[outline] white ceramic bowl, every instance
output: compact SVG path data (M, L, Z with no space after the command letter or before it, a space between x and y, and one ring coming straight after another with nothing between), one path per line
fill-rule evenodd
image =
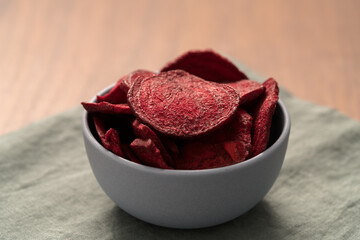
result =
M87 154L95 177L106 194L123 210L137 218L156 225L174 228L199 228L212 226L226 222L239 216L249 210L262 200L274 183L280 171L286 151L290 130L290 120L289 115L283 102L279 100L273 119L269 148L259 155L248 160L234 165L214 169L196 170L171 170L154 168L135 163L122 158L105 149L96 139L91 131L93 122L88 113L84 111L82 119L83 135ZM97 95L102 95L109 91L112 85L102 91ZM96 96L90 101L95 102Z

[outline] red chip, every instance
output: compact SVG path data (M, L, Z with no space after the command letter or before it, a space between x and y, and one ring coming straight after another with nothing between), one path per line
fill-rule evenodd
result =
M181 153L180 157L176 161L176 169L191 170L215 168L230 165L236 163L232 159L227 153L221 144L205 143L198 141L194 142L190 142L185 144L181 149Z
M191 141L184 141L184 142L181 148L181 153L179 158L176 158L176 169L200 169L221 167L244 161L248 156L251 149L251 140L252 118L247 112L239 108L238 110L232 119L226 125L214 132L201 138Z
M225 142L227 146L225 149L229 149L235 144L236 149L233 150L239 151L240 156L236 159L233 161L239 162L243 161L248 158L252 147L251 143L252 139L251 138L251 134L253 123L253 118L244 110L239 108L236 114L233 119L229 123L219 130L220 134L216 135L218 139ZM234 154L227 152L231 155L235 155Z
M117 155L121 157L125 157L120 145L121 144L119 134L117 131L112 128L108 130L106 130L105 125L101 118L94 116L94 123L96 131L98 134L101 142L104 147Z
M155 146L154 142L150 139L145 140L137 138L130 144L130 148L132 151L141 162L146 165L159 168L168 169L172 169L167 164L163 158L161 154L159 149Z
M104 146L105 143L106 145L105 134L107 130L104 123L101 118L100 118L96 116L94 116L93 119L94 121L94 125L97 133L99 137L101 142Z
M165 72L171 70L181 69L206 80L220 83L237 81L243 79L247 79L247 76L242 72L232 63L227 59L219 54L211 50L204 50L202 51L190 51L182 55L162 68L160 72Z
M126 95L128 91L137 78L144 78L148 77L153 76L156 74L152 72L147 70L137 70L132 72L131 73L124 77L123 81L120 83L120 87L122 91L123 91Z
M92 103L82 102L83 107L90 113L96 113L115 114L132 114L132 112L130 108L126 103L118 104L114 104L106 102L94 103Z
M101 142L104 147L112 152L117 155L122 157L126 157L125 156L121 148L121 143L119 135L117 131L112 128L108 130L106 130L105 124L101 118L94 116L93 118L95 127Z
M180 152L179 153L179 149L175 140L166 136L162 135L159 136L159 137L161 141L165 148L168 152L174 158L178 156Z
M144 140L151 139L154 144L159 150L165 162L169 165L173 165L173 161L171 156L169 155L162 142L155 132L152 129L145 125L141 123L136 119L132 124L135 137L139 138Z
M251 80L243 80L239 81L233 82L226 84L236 89L238 92L240 96L240 104L251 101L255 99L263 93L265 89L263 85L255 81Z
M252 115L254 119L254 126L252 143L251 158L257 155L265 150L267 146L270 134L270 130L272 119L276 106L279 96L278 98L279 89L277 83L273 78L270 78L264 82L263 85L265 89L264 95L259 99L253 109Z
M93 116L94 123L95 129L99 137L101 143L105 148L122 157L130 160L134 162L140 163L131 151L128 146L129 142L134 139L129 128L131 128L131 123L134 121L132 115L112 115L98 114ZM116 142L119 149L115 149L114 144L112 147L111 142ZM121 133L121 138L119 137ZM120 149L122 153L121 155Z
M141 164L141 162L130 149L129 145L127 144L122 144L122 149L126 158L133 162L140 164Z
M128 102L134 113L140 120L153 128L163 134L178 137L188 137L197 136L206 133L219 127L229 120L236 111L239 103L239 95L235 89L226 85L207 81L181 70L172 70L174 71L163 72L155 76L136 81L130 89L128 93Z
M106 148L115 154L121 157L125 158L125 156L121 147L121 143L120 139L119 134L115 129L111 128L106 132L105 137L105 143L107 144L104 144L105 148Z
M239 141L230 141L222 143L225 150L229 155L234 162L240 162L244 161L249 152L248 151L245 146L243 142Z
M103 102L107 102L115 104L122 103L126 103L127 101L126 93L121 89L121 84L126 77L127 76L123 76L109 92L102 96L97 96L97 101L98 103Z

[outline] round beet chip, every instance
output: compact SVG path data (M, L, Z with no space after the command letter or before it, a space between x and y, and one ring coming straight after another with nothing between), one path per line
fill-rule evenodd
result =
M155 75L155 73L147 70L138 69L140 70L136 70L130 73L125 77L124 78L122 82L121 80L120 87L121 89L126 95L128 91L137 78L141 77L142 78L150 77L151 76Z
M241 162L246 160L251 149L251 139L252 117L245 111L239 108L235 115L228 123L221 128L210 134L192 141L190 140L181 142L181 154L179 158L175 158L176 162L176 169L201 169L221 167L230 165Z
M239 95L235 89L226 85L206 81L198 77L181 70L172 70L174 71L163 72L155 76L143 79L137 79L128 92L128 102L134 113L140 120L163 134L182 138L202 135L212 130L217 128L229 120L236 111L239 104Z
M253 100L260 96L263 92L264 92L265 88L262 84L252 80L243 80L239 81L233 82L227 84L237 90L240 96L240 104L242 104Z
M162 68L161 72L163 72L171 70L180 69L202 78L206 80L220 83L237 81L243 79L247 79L247 76L242 72L230 61L224 57L217 53L211 50L205 50L201 51L190 51L182 55Z
M141 139L145 140L147 139L151 139L156 147L158 148L164 160L168 165L172 165L173 161L171 157L165 148L162 142L155 132L152 129L145 125L141 123L140 123L136 118L132 124L132 127L135 137Z
M125 75L119 80L117 82L113 88L107 93L101 96L97 96L97 103L104 102L112 103L113 104L126 103L127 99L126 97L126 93L121 89L121 83L126 79L127 75Z
M234 161L239 162L243 161L248 158L252 147L251 143L252 139L251 140L252 123L253 119L247 112L239 108L236 114L230 122L221 129L218 129L220 133L216 134L218 139L224 141L224 148L233 158ZM237 156L236 159L232 156Z
M114 104L106 102L95 103L87 102L82 102L81 104L83 105L84 109L88 111L90 113L96 113L115 114L132 114L132 112L128 104L124 103L118 104Z
M119 134L115 129L111 128L106 132L105 136L105 140L106 144L103 146L115 154L121 157L125 158L124 152L123 151L121 147L121 142Z
M254 121L253 134L252 143L251 158L263 152L266 148L268 144L273 114L274 114L278 99L279 90L277 82L272 78L268 78L263 84L265 91L261 98L257 102L252 110L251 114L252 114Z
M176 169L189 170L195 170L216 168L231 165L235 163L230 156L226 151L221 144L207 143L197 141L187 143L182 147L181 152L181 158L176 159Z
M132 151L141 162L146 165L159 168L168 169L172 169L172 167L168 166L166 162L161 154L159 150L151 139L144 140L142 139L136 138L129 146Z

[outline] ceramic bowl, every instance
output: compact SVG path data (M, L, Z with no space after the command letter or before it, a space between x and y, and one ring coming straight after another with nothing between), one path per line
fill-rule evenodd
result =
M263 199L273 185L279 174L285 156L290 130L290 120L288 112L283 102L279 99L273 119L269 144L268 148L262 153L246 161L234 165L212 169L198 170L174 170L160 169L142 165L132 162L120 157L105 149L94 137L93 123L90 115L85 110L82 119L83 134L87 155L93 172L98 182L106 194L122 209L131 215L146 222L165 227L186 229L201 228L217 225L234 219L251 209ZM97 94L102 95L109 91L111 86ZM95 102L96 96L90 101Z

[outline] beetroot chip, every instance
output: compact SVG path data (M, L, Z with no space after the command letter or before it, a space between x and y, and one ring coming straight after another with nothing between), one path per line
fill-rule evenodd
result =
M126 95L128 91L137 78L144 78L148 77L153 76L156 74L152 72L147 70L141 70L141 69L132 72L126 76L120 84L120 87L122 91L123 91Z
M229 123L219 130L220 134L217 135L217 139L224 142L224 146L226 150L228 150L235 146L234 151L238 151L240 155L237 159L232 158L235 162L239 162L243 161L248 158L252 147L251 142L252 141L251 134L253 122L253 118L244 110L239 108L236 114L233 119ZM227 151L232 157L234 154Z
M245 145L243 142L239 141L230 141L222 143L225 150L229 155L234 162L243 162L248 154L248 149L246 149Z
M238 110L231 120L221 128L210 134L192 141L186 141L182 144L180 157L176 159L176 169L201 169L221 167L226 166L244 161L248 156L251 149L251 140L252 118L247 112L239 108Z
M140 120L161 133L176 137L192 137L207 133L219 127L227 122L236 111L239 104L239 95L235 89L226 85L207 81L181 70L172 70L174 71L163 72L155 76L143 79L138 79L129 90L128 95L128 102L134 113Z
M194 142L186 143L181 149L181 155L176 161L176 169L190 170L194 170L214 168L226 166L230 165L235 163L229 155L222 146L221 144L205 143L198 141Z
M165 148L171 156L177 157L180 154L179 149L175 140L166 136L162 135L159 136L159 137L161 141Z
M137 138L130 144L130 148L132 151L141 162L146 165L159 168L167 169L171 169L171 167L167 165L161 154L159 149L155 146L154 142L150 139L145 140Z
M98 103L103 102L107 102L115 104L121 103L125 103L127 102L127 98L126 93L122 90L121 85L121 84L127 76L125 76L127 75L123 76L109 92L102 96L97 96L97 101Z
M128 159L135 162L138 162L134 156L128 148L128 144L134 139L131 129L131 124L134 120L134 117L130 115L112 115L98 114L93 116L94 123L95 129L102 145L102 146L120 156ZM118 143L120 149L123 153L122 155L118 154L119 151L113 149L113 146L109 146L110 141Z
M205 50L203 51L190 51L182 55L162 68L160 72L165 72L171 70L181 69L206 80L220 83L237 81L243 79L247 79L247 76L242 72L232 63L227 59L219 54L211 50Z
M95 129L99 137L103 147L122 157L130 160L137 163L141 163L137 158L131 151L128 144L126 143L126 139L132 138L131 137L128 131L125 130L129 128L127 122L134 121L125 118L121 118L113 119L114 117L110 118L110 116L98 115L93 117L94 121ZM108 126L116 127L118 130L111 128L108 129ZM122 133L122 138L120 139L119 131ZM118 126L113 122L120 123L120 126ZM113 143L111 146L111 142Z
M135 137L141 139L145 140L147 139L151 139L154 144L159 150L165 162L170 166L174 164L172 158L168 153L159 137L157 135L152 129L145 125L141 123L136 119L133 123L133 129Z
M115 154L121 157L125 158L125 156L121 147L121 143L120 139L119 134L115 129L111 128L106 132L105 137L105 142L104 147L106 148Z
M94 116L93 118L96 131L97 131L98 135L103 146L107 149L118 155L118 156L125 157L121 148L121 144L118 132L115 130L111 128L107 131L105 125L101 118Z
M131 150L129 146L130 145L124 144L122 144L122 149L124 153L125 157L126 158L133 162L140 164L141 164L141 162L134 154Z
M237 90L240 96L240 104L254 100L264 92L265 88L263 85L255 81L251 80L243 80L239 81L233 82L227 84Z
M279 88L277 82L272 78L270 78L264 82L263 85L265 88L265 92L263 96L257 101L252 113L251 113L254 119L254 123L252 144L251 157L253 157L264 151L266 148L269 140L271 123L272 121L272 117L274 113L278 99Z
M97 133L99 137L102 144L104 145L104 143L106 144L105 136L106 132L107 131L104 123L101 118L100 118L96 116L93 117L94 123L94 125Z
M124 103L118 104L114 104L106 102L95 103L91 103L84 102L80 103L83 105L84 109L88 111L90 113L96 113L115 114L132 114L132 112L128 104Z

